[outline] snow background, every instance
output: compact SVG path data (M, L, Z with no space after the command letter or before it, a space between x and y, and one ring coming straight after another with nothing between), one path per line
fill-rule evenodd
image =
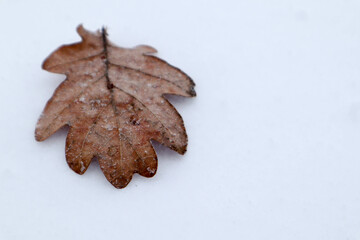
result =
M0 239L197 239L356 240L360 238L360 0L305 0L137 1L80 1L0 0L0 151ZM136 175L124 190L114 189L104 177L98 164L94 161L84 176L77 175L68 168L64 154L66 131L62 130L41 144L34 140L35 124L46 102L64 77L41 70L42 61L60 45L80 41L75 29L80 22L91 31L107 25L110 40L120 46L131 47L140 44L148 44L158 49L159 57L180 68L194 79L198 96L194 99L170 98L184 119L189 137L188 153L182 156L158 145L159 168L156 176L150 180Z

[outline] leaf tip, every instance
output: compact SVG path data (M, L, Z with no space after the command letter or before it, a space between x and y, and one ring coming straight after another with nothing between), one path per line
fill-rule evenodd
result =
M42 64L42 69L47 70L50 68L49 63L49 58L46 58Z
M76 173L80 175L82 175L86 172L87 168L87 167L82 166L84 165L79 166L76 166L72 165L68 162L69 167Z
M45 139L41 133L39 126L39 123L37 123L37 127L36 125L34 136L35 136L35 140L39 142L44 141Z
M143 54L150 54L157 53L157 50L154 48L150 46L146 45L139 45L134 48L139 51Z
M196 95L197 95L195 90L193 85L188 92L188 94L192 97L196 97Z
M110 181L110 182L115 188L120 189L124 188L128 185L132 178L131 177L128 179L129 178L119 177L117 178L116 178Z
M41 142L45 140L45 138L44 138L39 134L35 132L35 140L39 142Z
M184 145L176 148L174 150L180 154L183 155L186 153L187 149L187 144Z
M76 29L77 32L81 37L86 34L83 33L87 32L83 26L83 24L79 24Z
M83 24L81 24L77 26L76 30L77 32L84 41L88 39L91 39L92 35L93 37L94 35L95 34L89 31L83 27ZM101 35L99 30L98 30L95 35L99 36Z

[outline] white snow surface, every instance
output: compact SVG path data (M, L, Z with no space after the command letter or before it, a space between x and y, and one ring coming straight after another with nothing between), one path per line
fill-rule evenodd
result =
M360 0L244 0L200 1L136 0L132 1L72 0L50 1L0 0L0 134L0 239L54 239L87 239L167 239L322 240L360 240ZM183 116L189 139L188 150L184 157L156 144L160 164L155 177L148 179L136 175L125 189L117 190L105 179L97 162L93 162L85 174L80 176L71 171L66 162L64 148L67 128L62 129L44 142L35 142L34 131L37 120L56 87L66 77L41 70L42 61L60 45L80 41L75 29L81 22L88 30L95 30L107 25L110 40L119 46L130 47L145 43L158 49L158 56L187 73L196 83L197 97L192 99L173 97L169 99Z

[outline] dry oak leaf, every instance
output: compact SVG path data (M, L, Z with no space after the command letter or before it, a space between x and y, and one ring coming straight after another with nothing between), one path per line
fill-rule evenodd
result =
M79 174L83 174L87 169L92 159L96 157L105 176L111 184L117 188L124 188L130 181L134 172L146 177L151 177L155 175L157 168L157 156L150 141L155 140L181 154L185 153L187 145L187 136L182 118L176 110L163 95L170 94L191 97L196 96L192 79L179 69L156 57L148 54L157 53L153 47L141 45L131 49L118 47L108 41L105 28L94 33L86 30L80 25L76 30L83 40L81 42L62 46L50 55L43 63L43 69L55 73L65 74L66 78L55 91L52 97L48 102L37 124L35 135L36 140L43 141L65 125L69 126L66 142L66 159L69 167Z

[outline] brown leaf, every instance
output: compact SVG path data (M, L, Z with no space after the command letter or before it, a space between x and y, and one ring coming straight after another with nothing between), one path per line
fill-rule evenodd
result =
M62 46L50 55L43 63L43 69L51 72L64 74L68 77L60 84L47 104L37 124L35 134L36 140L43 141L64 125L70 126L66 141L66 157L69 167L79 174L83 174L87 169L92 159L96 156L101 168L108 181L117 188L124 188L130 181L134 172L146 177L152 177L157 171L157 156L149 140L155 140L181 154L185 153L187 145L187 137L182 118L173 106L164 98L164 94L171 94L189 97L195 96L194 83L188 76L179 69L156 57L148 54L156 53L155 49L149 46L139 46L130 49L118 47L108 41L105 28L95 33L85 30L81 25L76 29L83 41L74 44Z

